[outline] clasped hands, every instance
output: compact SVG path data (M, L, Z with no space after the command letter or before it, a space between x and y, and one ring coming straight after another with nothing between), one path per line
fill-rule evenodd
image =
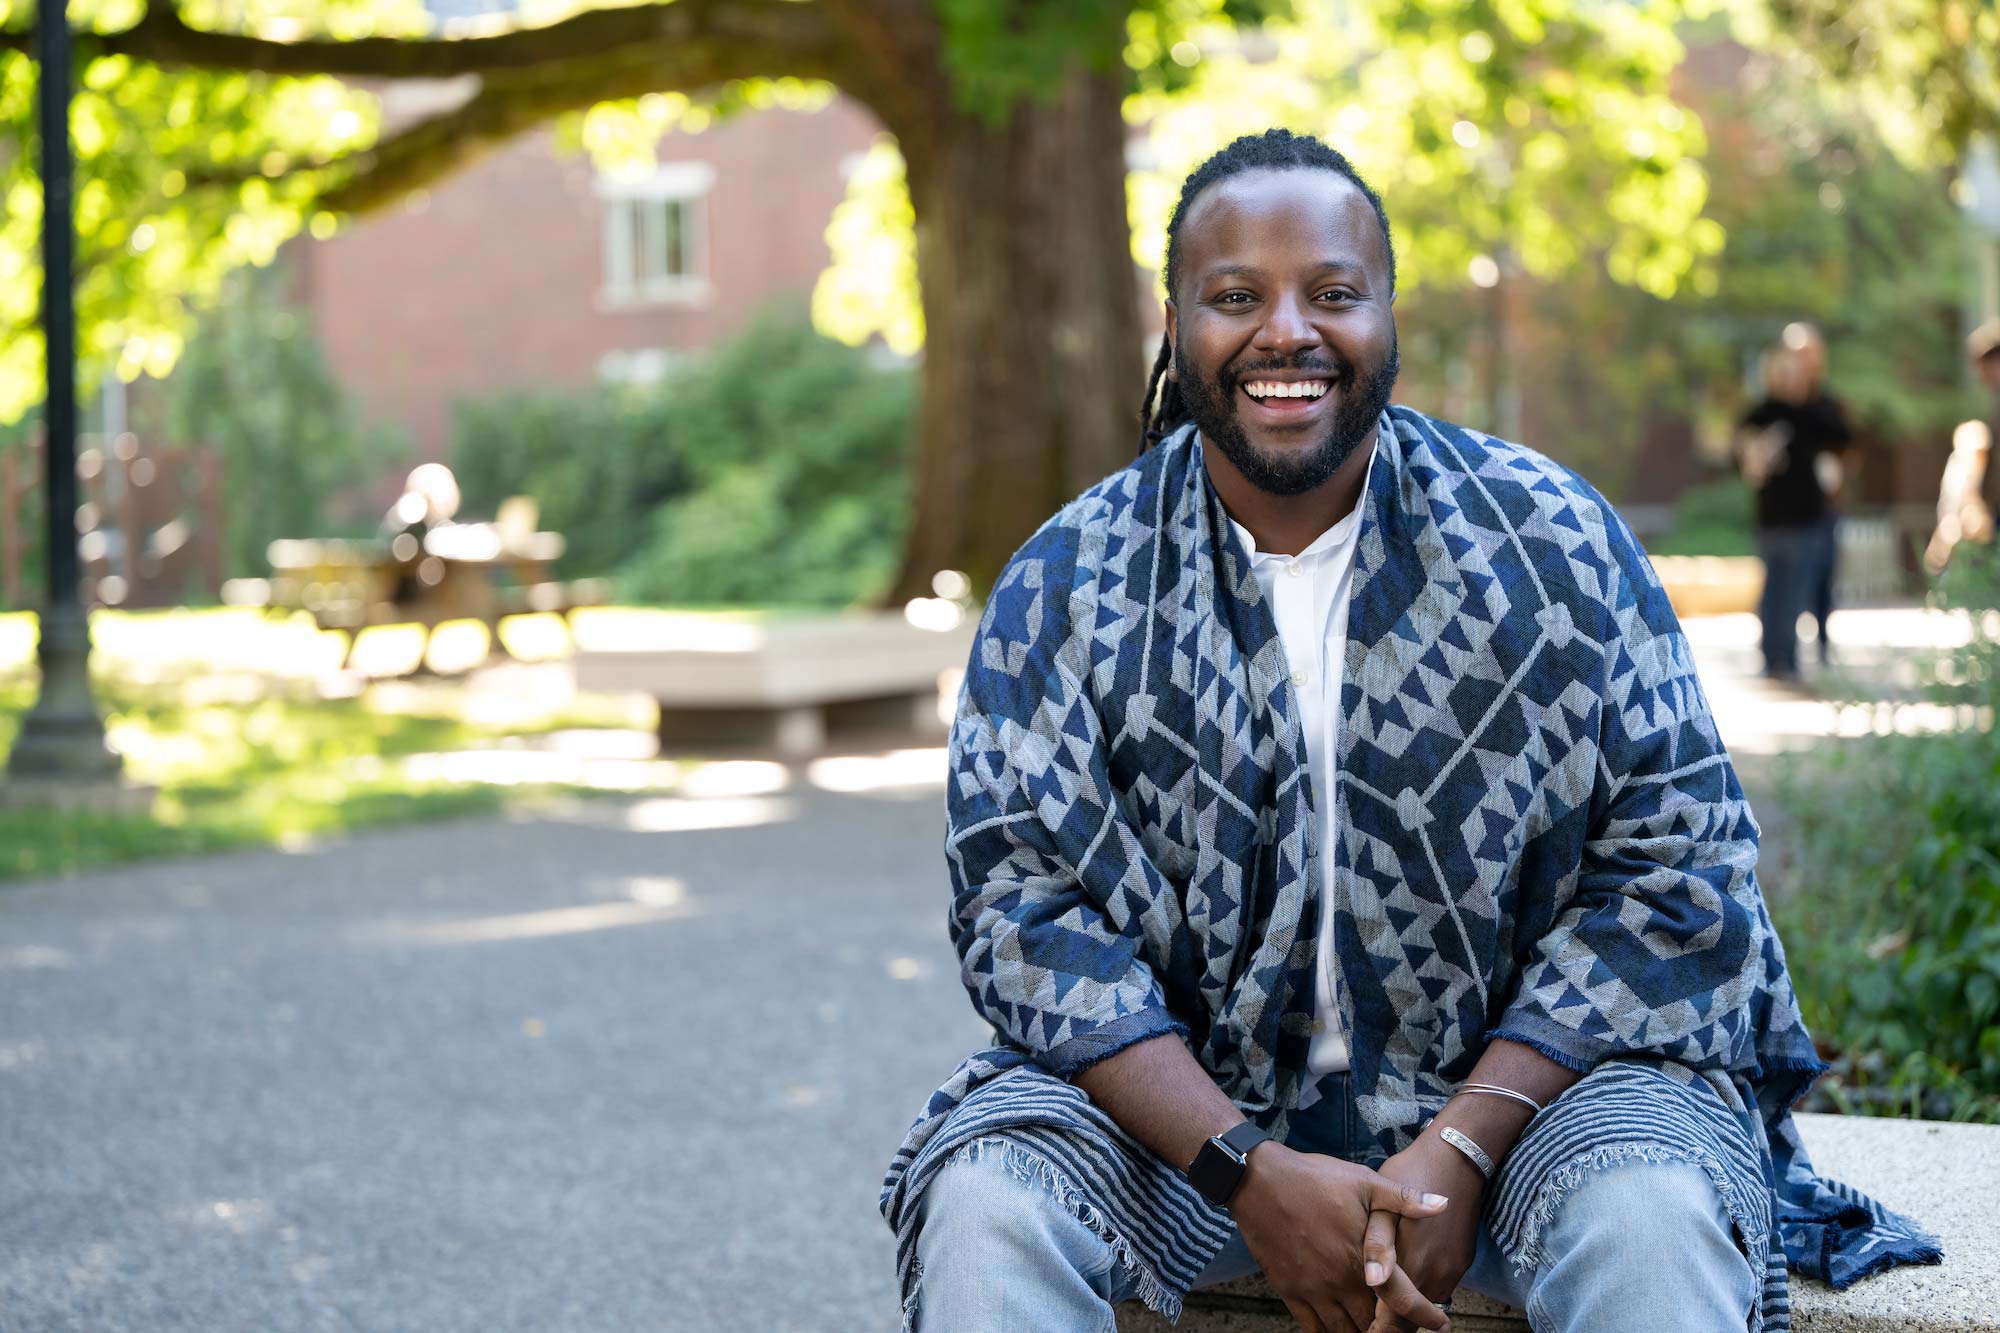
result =
M1299 1325L1309 1333L1395 1333L1416 1328L1448 1330L1450 1319L1438 1303L1448 1298L1471 1264L1477 1242L1483 1177L1451 1148L1427 1134L1376 1171L1329 1156L1296 1152L1273 1141L1255 1148L1231 1209L1251 1252Z

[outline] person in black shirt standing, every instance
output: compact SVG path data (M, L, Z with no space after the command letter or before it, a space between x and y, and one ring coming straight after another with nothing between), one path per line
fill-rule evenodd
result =
M1744 417L1737 450L1739 468L1755 492L1758 547L1766 572L1759 608L1765 675L1787 681L1798 679L1797 617L1810 608L1820 617L1820 646L1825 659L1830 596L1822 597L1822 579L1830 586L1835 540L1830 493L1839 486L1844 454L1853 441L1841 406L1820 386L1825 354L1817 332L1804 324L1788 327L1785 342L1766 357L1766 394Z

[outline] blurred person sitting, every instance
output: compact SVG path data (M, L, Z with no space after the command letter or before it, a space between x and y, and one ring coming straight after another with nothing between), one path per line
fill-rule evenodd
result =
M1757 541L1766 576L1759 606L1765 675L1790 682L1798 678L1797 621L1800 612L1811 608L1830 615L1830 605L1819 606L1822 578L1830 580L1835 535L1829 491L1837 491L1844 471L1842 457L1854 438L1839 404L1822 389L1823 345L1809 325L1793 325L1786 340L1766 354L1764 364L1765 395L1742 419L1737 448L1738 468L1755 493ZM1825 618L1820 619L1820 642L1823 659L1827 643Z
M403 492L385 515L380 526L381 535L389 540L391 557L402 567L392 597L399 605L416 599L422 591L417 569L426 552L426 543L433 532L451 526L461 503L461 492L449 466L430 461L413 469L407 476Z
M1941 479L1937 527L1925 553L1924 565L1933 576L1943 573L1960 541L1988 543L1994 538L1994 508L1981 490L1997 471L1990 466L1992 432L1985 422L1969 420L1960 423L1954 432L1952 451Z
M1924 556L1927 571L1936 576L1944 571L1958 542L1966 540L1984 544L1993 541L1996 517L2000 515L2000 469L1992 464L1992 444L2000 426L2000 319L1986 321L1967 338L1967 350L1977 377L1992 396L1987 421L1967 420L1954 429L1952 451L1941 479L1937 527Z
M382 534L393 541L397 536L407 534L415 539L416 545L398 544L394 552L399 559L414 559L421 555L423 538L433 529L453 522L462 498L454 474L442 463L430 462L419 465L407 475L403 492L386 513L380 526Z

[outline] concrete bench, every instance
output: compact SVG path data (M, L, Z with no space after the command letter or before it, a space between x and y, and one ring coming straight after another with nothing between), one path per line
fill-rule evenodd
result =
M1941 1237L1946 1258L1941 1266L1897 1268L1837 1293L1821 1282L1793 1276L1792 1323L1798 1330L1831 1333L1963 1333L1967 1330L2000 1330L2000 1126L1805 1114L1797 1118L1816 1168L1911 1216ZM1131 1302L1118 1310L1119 1333L1215 1333L1288 1333L1297 1326L1260 1275L1189 1295L1178 1326ZM1525 1333L1529 1326L1520 1314L1474 1293L1462 1291L1451 1303L1454 1328L1465 1333Z
M699 620L663 641L580 648L574 665L579 690L644 693L658 702L662 748L761 748L796 757L820 751L834 733L868 730L932 736L943 734L939 708L940 678L965 668L977 622L968 615L946 629L920 628L899 611Z

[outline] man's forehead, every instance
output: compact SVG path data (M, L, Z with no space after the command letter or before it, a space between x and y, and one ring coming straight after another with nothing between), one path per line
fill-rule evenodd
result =
M1314 242L1329 260L1358 261L1372 268L1385 263L1379 225L1371 205L1354 183L1338 173L1318 168L1256 168L1220 180L1197 196L1180 228L1181 248L1190 276L1212 266L1254 261L1255 253L1289 241Z

